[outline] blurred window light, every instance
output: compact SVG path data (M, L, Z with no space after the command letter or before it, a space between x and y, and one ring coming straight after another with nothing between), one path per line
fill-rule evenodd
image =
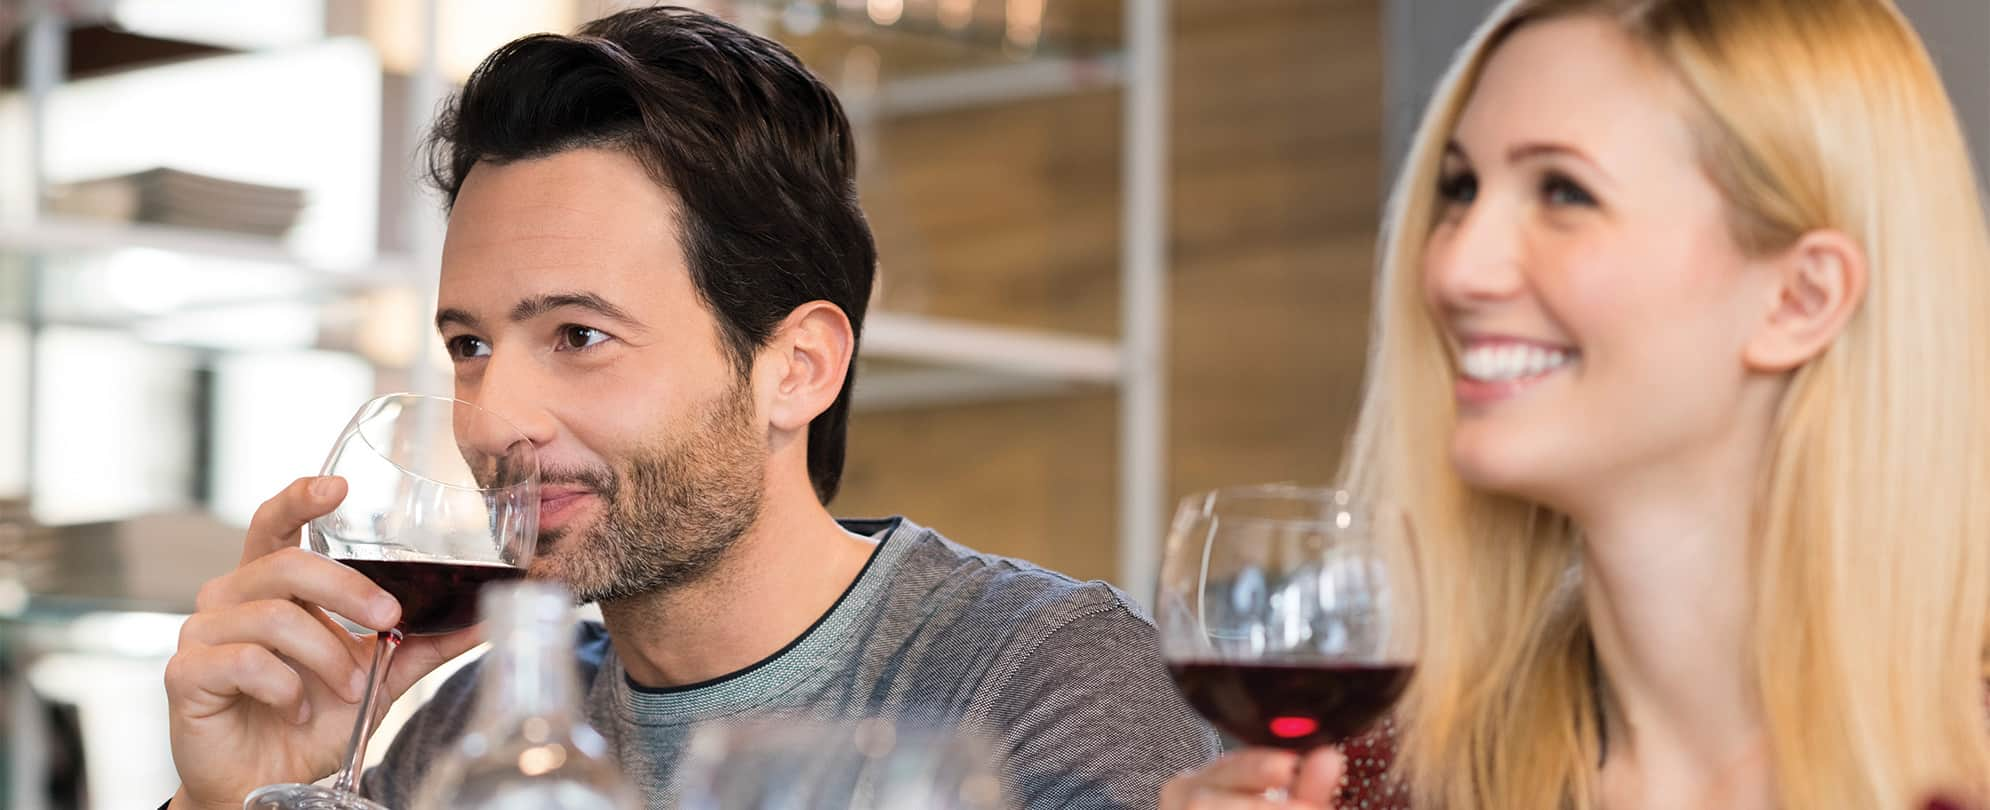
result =
M1041 39L1046 0L1008 0L1006 20L1007 41L1017 48L1034 49Z
M185 351L151 345L117 331L60 326L44 328L36 341L37 385L33 391L36 438L32 468L33 518L49 526L112 520L184 506L193 494L194 422L197 385L192 355Z
M319 336L319 304L300 300L221 305L180 311L148 318L136 324L133 333L150 343L206 349L247 351L310 347Z
M255 50L304 44L324 37L326 30L325 0L256 0L250 3L239 0L119 0L112 9L112 19L119 26L132 32L157 38L178 40L244 50Z
M212 311L226 306L307 299L324 280L297 268L256 261L237 261L145 247L127 247L104 252L56 254L45 262L39 301L44 318L73 322L128 322L135 316L161 316L192 309Z
M175 614L139 611L88 612L75 618L67 624L68 649L138 659L169 658L176 652L178 631L187 617ZM53 684L37 684L38 688L51 695L59 694ZM80 695L60 694L72 700Z
M297 477L317 474L338 435L357 408L375 393L375 372L364 359L345 353L317 351L283 351L231 355L218 360L214 368L212 465L208 471L211 510L218 519L245 528L257 507Z
M432 0L437 3L437 65L443 77L458 82L463 81L488 54L513 39L538 32L569 33L579 25L579 14L576 0ZM431 0L366 0L367 36L379 50L383 65L391 73L412 74L421 67L424 49L422 40L424 5Z
M869 0L868 7L868 15L873 22L879 25L888 26L896 24L901 18L904 12L904 0Z
M185 256L148 248L132 248L114 252L107 257L103 275L103 291L120 306L135 312L153 314L168 312L186 305L198 293L188 288L190 262Z
M940 0L940 4L938 16L941 24L946 28L957 31L967 28L972 24L975 14L975 0Z

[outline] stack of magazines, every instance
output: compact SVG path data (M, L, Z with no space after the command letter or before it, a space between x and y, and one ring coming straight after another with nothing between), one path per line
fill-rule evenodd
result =
M281 238L293 227L307 200L301 189L244 182L170 168L156 168L136 173L66 184L52 189L48 208L54 213L98 219L159 224Z

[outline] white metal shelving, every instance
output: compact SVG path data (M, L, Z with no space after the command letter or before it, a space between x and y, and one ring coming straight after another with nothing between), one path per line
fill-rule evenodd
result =
M359 287L406 282L412 266L407 257L387 255L362 264L325 264L302 258L286 248L282 240L251 235L139 222L123 222L64 216L41 216L30 221L0 222L0 252L18 254L73 254L122 249L147 249L196 259L252 263L291 269L336 287Z

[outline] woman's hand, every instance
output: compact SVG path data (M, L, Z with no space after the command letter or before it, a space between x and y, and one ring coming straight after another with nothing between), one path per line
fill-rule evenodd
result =
M1176 776L1162 788L1160 810L1332 810L1345 768L1345 759L1336 749L1320 748L1303 755L1278 749L1252 748L1229 754L1203 768Z

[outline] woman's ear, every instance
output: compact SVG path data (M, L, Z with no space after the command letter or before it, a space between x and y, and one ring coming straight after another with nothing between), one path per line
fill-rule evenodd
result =
M1782 254L1768 261L1768 270L1774 274L1770 300L1764 318L1744 348L1744 361L1751 370L1770 373L1790 371L1818 356L1839 336L1862 302L1867 288L1868 267L1863 249L1853 240L1838 230L1824 230L1807 233Z

